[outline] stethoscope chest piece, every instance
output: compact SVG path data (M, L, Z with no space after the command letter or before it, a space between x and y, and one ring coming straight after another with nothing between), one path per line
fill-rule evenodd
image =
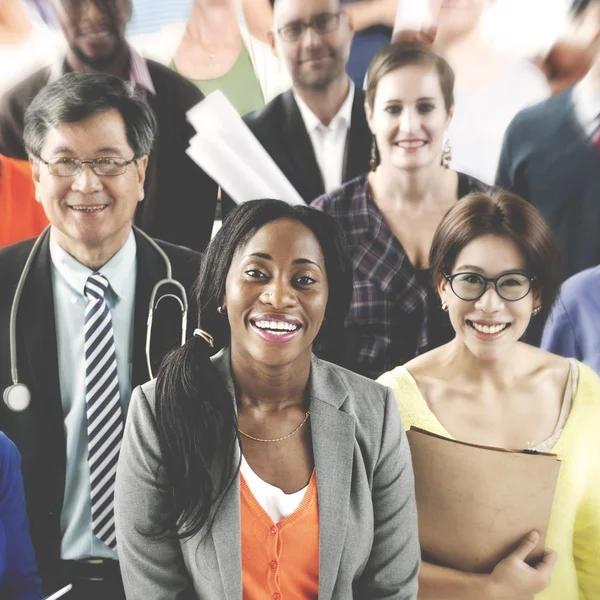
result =
M21 383L17 383L8 387L4 390L3 397L5 403L9 409L15 412L20 412L28 408L31 400L31 395L27 386Z

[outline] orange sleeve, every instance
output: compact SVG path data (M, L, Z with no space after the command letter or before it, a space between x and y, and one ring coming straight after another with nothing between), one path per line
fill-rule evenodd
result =
M38 236L49 222L41 205L35 199L35 193L30 166L28 161L13 159L0 155L0 247L9 245L25 239Z

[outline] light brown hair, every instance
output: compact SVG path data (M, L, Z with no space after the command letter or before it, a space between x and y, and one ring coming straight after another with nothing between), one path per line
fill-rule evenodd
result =
M435 53L429 47L417 42L400 41L387 45L377 52L368 68L366 83L366 100L369 107L373 108L378 85L382 78L388 74L403 67L415 65L431 66L437 71L446 110L447 112L454 104L454 86L455 76L452 69L445 59Z

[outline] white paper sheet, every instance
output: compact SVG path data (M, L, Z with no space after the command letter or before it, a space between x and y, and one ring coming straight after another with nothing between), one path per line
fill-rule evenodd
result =
M192 139L186 153L228 193L237 204L253 199L266 198L280 199L292 204L305 204L302 198L247 126L223 94L218 90L208 95L205 99L188 111L187 117L198 133Z

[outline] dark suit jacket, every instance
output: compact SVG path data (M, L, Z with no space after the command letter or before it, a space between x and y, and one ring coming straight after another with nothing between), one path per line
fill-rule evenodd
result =
M264 107L245 116L244 120L252 132L307 204L325 193L324 184L311 141L292 91L288 90L276 97ZM365 95L362 89L356 87L352 106L351 123L346 145L346 151L342 175L342 184L368 171L372 136L367 123L364 109ZM224 212L228 212L234 205L231 198L223 199Z
M145 184L145 200L138 204L134 223L153 237L201 251L210 240L215 214L217 195L217 184L184 153L195 132L185 115L186 111L202 100L203 96L197 87L163 65L147 59L147 64L157 95L147 94L147 101L154 111L158 121L158 135L149 158ZM23 143L24 114L31 101L48 82L51 72L50 67L45 67L30 76L7 93L0 101L0 153L15 158L28 159Z
M28 386L32 395L31 405L21 413L12 412L0 401L0 427L14 442L21 452L27 507L38 565L46 591L58 587L56 568L60 555L60 517L63 503L66 463L65 435L59 381L49 239L47 234L26 281L18 311L17 341L19 380ZM150 294L154 284L165 277L165 262L143 237L136 233L137 253L137 271L134 326L132 389L148 380L145 351L146 327ZM23 266L35 240L28 240L0 250L0 391L11 385L9 351L9 318L13 297ZM179 314L175 303L165 300L155 312L151 354L155 369L167 350L178 345L181 329ZM190 291L199 270L200 254L187 249L159 242L172 263L173 277L182 283L188 292L190 311L188 319L188 335L196 327L197 317ZM165 286L160 293L171 291Z

